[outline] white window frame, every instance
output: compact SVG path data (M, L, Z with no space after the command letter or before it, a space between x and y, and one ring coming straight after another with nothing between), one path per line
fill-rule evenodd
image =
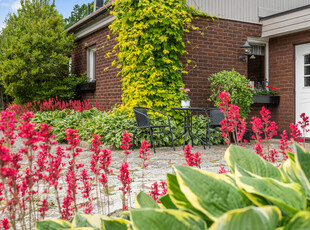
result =
M68 63L69 76L73 75L72 74L72 57L69 57L69 65Z
M248 37L247 40L249 44L261 44L265 46L265 78L268 82L269 84L269 38L250 37Z
M89 82L93 82L96 81L96 46L92 46L87 49L87 77Z

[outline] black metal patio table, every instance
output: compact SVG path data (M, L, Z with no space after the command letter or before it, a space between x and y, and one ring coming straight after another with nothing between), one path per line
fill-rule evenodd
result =
M194 146L194 143L193 138L195 138L199 140L202 144L205 150L205 145L204 141L193 133L192 128L192 118L193 112L198 111L202 111L206 112L206 109L202 108L194 107L191 108L171 108L174 110L178 110L183 111L184 119L184 132L180 135L174 139L174 141L180 138L185 135L183 143L183 149L185 148L185 144L187 141L187 136L189 136L191 138L192 146Z

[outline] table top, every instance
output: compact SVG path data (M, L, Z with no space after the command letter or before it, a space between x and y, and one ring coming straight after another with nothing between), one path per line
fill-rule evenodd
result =
M204 108L194 107L189 108L175 107L171 109L176 110L180 110L187 111L185 110L194 111L204 111L208 109Z

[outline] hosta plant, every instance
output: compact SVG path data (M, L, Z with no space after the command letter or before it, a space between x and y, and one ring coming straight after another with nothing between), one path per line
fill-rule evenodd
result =
M241 230L245 229L258 230L285 230L310 229L310 213L309 209L310 191L310 154L296 143L295 148L296 154L288 153L289 157L281 167L277 167L246 148L232 145L226 150L225 157L232 174L217 174L186 166L174 166L175 175L167 174L167 187L168 193L159 199L161 203L157 203L149 196L143 192L137 195L134 209L124 213L124 218L114 219L103 216L82 215L83 221L76 221L82 217L78 215L70 222L62 222L58 220L48 220L50 229L65 229L69 227L75 228L79 227L85 229L149 229L153 230L168 229L186 229ZM37 223L37 229L44 229L45 221ZM58 224L62 223L63 227Z

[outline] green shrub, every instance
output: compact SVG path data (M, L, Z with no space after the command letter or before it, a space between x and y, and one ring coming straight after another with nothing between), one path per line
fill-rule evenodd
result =
M55 134L58 142L65 142L65 128L77 129L80 136L80 140L91 142L92 138L92 134L97 134L101 136L101 142L105 145L110 145L119 148L123 132L125 130L132 134L136 127L136 122L134 117L127 111L124 112L117 109L108 112L100 111L93 107L92 109L81 112L75 112L71 110L55 111L36 113L32 121L39 124L46 123L50 126L53 126L53 134ZM202 116L196 116L193 120L193 131L201 138L205 139L207 122L206 118ZM155 146L171 146L171 139L169 135L162 133L156 133L154 136L154 140ZM140 147L140 143L144 140L150 141L150 136L148 130L138 130L138 135L136 136L135 145ZM183 123L178 124L172 119L170 119L174 138L183 132ZM219 132L212 132L212 136L210 138L212 143L217 144L222 143L222 138ZM159 116L150 120L153 125L162 124L166 122L166 118ZM177 145L183 143L183 138L179 138L176 143ZM196 138L194 141L195 145L200 144Z
M288 153L289 159L280 167L271 164L252 151L242 147L231 145L225 153L225 158L233 174L216 174L185 166L174 166L175 175L167 174L167 181L168 193L161 198L161 205L157 204L153 199L143 192L137 195L135 204L136 208L129 211L129 220L119 219L109 219L102 217L96 218L97 222L91 222L96 216L82 215L84 221L79 221L79 225L73 227L90 227L100 229L147 229L151 230L168 229L186 229L237 230L285 230L310 229L310 206L309 202L310 196L310 175L309 171L310 159L310 154L301 147L295 144L296 154ZM41 230L40 225L43 225L45 221L37 223L37 229ZM114 223L112 228L105 228L109 223ZM73 220L73 224L77 218L82 219L78 214ZM65 225L71 225L67 221ZM128 212L124 215L128 217Z
M247 87L250 85L250 80L233 69L232 71L223 70L223 71L213 74L209 77L211 93L209 100L214 102L216 107L219 107L217 103L221 102L219 95L222 92L229 92L231 101L231 105L232 104L239 106L240 110L240 114L242 118L246 118L248 113L251 111L251 104L253 104L252 96L253 94L252 90Z
M54 1L44 0L25 0L20 2L22 6L13 14L9 13L6 19L5 24L1 31L0 48L0 72L1 84L5 89L5 93L13 97L15 102L19 104L57 97L65 100L74 99L76 92L75 88L77 84L85 82L86 78L80 78L69 72L69 55L75 46L73 34L68 35L64 27L64 22L62 16L57 10Z

